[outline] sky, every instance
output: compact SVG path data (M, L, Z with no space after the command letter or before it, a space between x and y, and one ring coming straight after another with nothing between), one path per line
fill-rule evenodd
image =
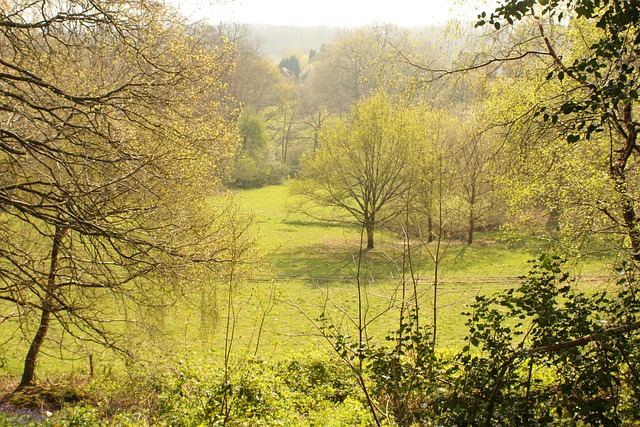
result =
M417 27L434 24L442 24L451 19L472 20L478 13L474 7L460 5L460 0L283 0L169 0L185 15L194 20L208 19L210 23L231 22L255 24L310 26L321 25L345 27L353 27L378 23L390 23L405 27Z

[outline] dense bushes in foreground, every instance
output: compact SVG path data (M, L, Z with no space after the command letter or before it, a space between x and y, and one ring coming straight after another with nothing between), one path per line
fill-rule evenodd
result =
M46 411L56 409L34 398L27 402L18 395L14 395L4 406L6 413L0 415L0 426L33 425L68 427L93 426L275 426L369 426L371 416L359 395L355 381L345 365L341 361L316 354L310 354L270 363L258 359L246 360L226 371L223 366L179 360L170 367L139 370L128 378L95 380L86 386L88 396L84 400L48 416ZM29 393L28 389L21 393Z

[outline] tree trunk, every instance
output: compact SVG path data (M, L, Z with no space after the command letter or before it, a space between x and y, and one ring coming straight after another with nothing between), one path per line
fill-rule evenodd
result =
M614 166L612 176L615 182L615 187L621 199L622 215L631 246L632 257L636 262L640 261L640 232L633 200L629 195L628 192L626 179L624 171L620 168Z
M56 283L56 274L60 247L62 239L67 229L57 226L55 232L52 245L49 274L48 275L44 298L42 301L42 309L39 326L29 348L25 361L21 380L16 390L19 390L34 383L35 371L40 349L46 337L50 324L51 316L53 309L53 298L52 293Z
M476 185L474 181L471 186L471 192L469 202L469 215L468 230L467 245L471 245L473 242L474 233L475 229L475 213L474 211L476 195Z
M624 106L622 114L626 131L625 143L623 148L619 150L619 155L610 165L610 174L615 184L615 188L621 199L623 221L630 241L633 260L640 263L640 224L637 216L633 197L629 193L626 172L627 163L636 148L637 138L637 130L636 125L632 119L632 106L630 103Z
M546 226L546 230L550 233L559 232L560 228L559 217L560 215L558 207L553 207L550 211L547 218Z
M373 249L374 247L374 229L373 225L367 225L366 229L367 237L367 249Z
M373 227L367 227L367 249L373 249L374 245L373 244Z
M21 380L16 390L20 390L24 387L32 385L34 381L36 364L40 349L45 339L50 323L51 312L44 305L49 305L51 301L45 301L43 307L41 315L39 327L32 341L25 360L23 372Z

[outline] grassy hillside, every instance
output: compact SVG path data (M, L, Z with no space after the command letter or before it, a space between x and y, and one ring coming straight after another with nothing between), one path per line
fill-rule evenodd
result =
M371 335L380 339L395 326L403 276L403 240L387 230L378 233L376 250L360 253L360 233L356 227L318 221L295 212L295 202L284 185L239 192L236 197L243 211L255 215L259 246L269 267L259 273L247 286L251 288L253 301L264 300L273 290L275 297L273 308L264 318L261 348L269 354L285 353L305 345L325 345L310 321L318 318L325 308L332 314L332 319L349 333L353 331L353 324L357 311L357 270L360 262L360 280L366 291L368 320L381 316L370 324ZM440 346L449 347L463 338L465 333L463 312L467 304L479 293L492 293L516 283L529 269L529 261L548 248L545 240L528 237L516 244L508 243L499 233L479 234L477 242L470 246L458 241L443 242L444 251L439 269L438 308ZM427 246L415 243L412 254L414 272L422 299L422 309L429 320L433 307L433 262L430 252L434 251L435 242ZM604 270L607 260L593 260L587 265L581 265L578 274L595 275ZM256 334L249 325L241 321L237 324L243 338ZM248 305L245 309L260 318L261 311L253 305Z
M138 315L151 322L152 328L130 329L138 354L151 360L158 354L186 352L196 357L220 357L225 347L225 336L232 342L232 353L239 356L258 354L266 358L278 357L309 348L328 349L315 324L323 311L344 334L355 334L358 295L357 288L359 267L369 335L381 341L388 331L396 327L403 280L410 286L408 269L403 272L403 241L399 236L384 230L378 233L376 249L360 253L360 230L350 225L324 223L295 212L294 200L290 197L287 185L238 192L235 196L242 212L256 216L252 232L256 234L258 247L265 259L261 263L248 265L249 277L233 286L232 300L228 298L229 283L213 281L210 288L182 300L177 305ZM528 272L528 262L546 248L545 240L528 237L516 244L504 240L499 233L479 234L476 243L470 246L458 241L444 241L438 280L438 326L439 347L454 348L465 335L465 317L461 314L478 293L492 293L518 282L518 277ZM115 363L112 353L87 347L79 355L57 350L51 358L44 356L41 363L44 372L89 372L88 354L92 355L95 369L110 370ZM421 309L428 322L432 322L433 300L434 264L431 256L435 243L426 246L416 243L412 250L413 273L421 296ZM15 344L6 346L3 354L6 370L12 374L18 373L27 347ZM604 270L605 259L581 266L581 274L595 275ZM0 334L8 338L8 329L0 328ZM68 359L62 363L57 358L60 354ZM48 354L55 346L50 343Z

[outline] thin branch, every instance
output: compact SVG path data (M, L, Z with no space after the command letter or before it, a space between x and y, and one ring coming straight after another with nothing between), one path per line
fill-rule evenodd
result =
M553 353L558 351L580 346L583 346L591 342L600 340L610 336L614 336L640 329L640 321L615 327L596 333L572 340L545 346L525 349L519 351L515 353L515 356L522 355L529 355L545 353Z

